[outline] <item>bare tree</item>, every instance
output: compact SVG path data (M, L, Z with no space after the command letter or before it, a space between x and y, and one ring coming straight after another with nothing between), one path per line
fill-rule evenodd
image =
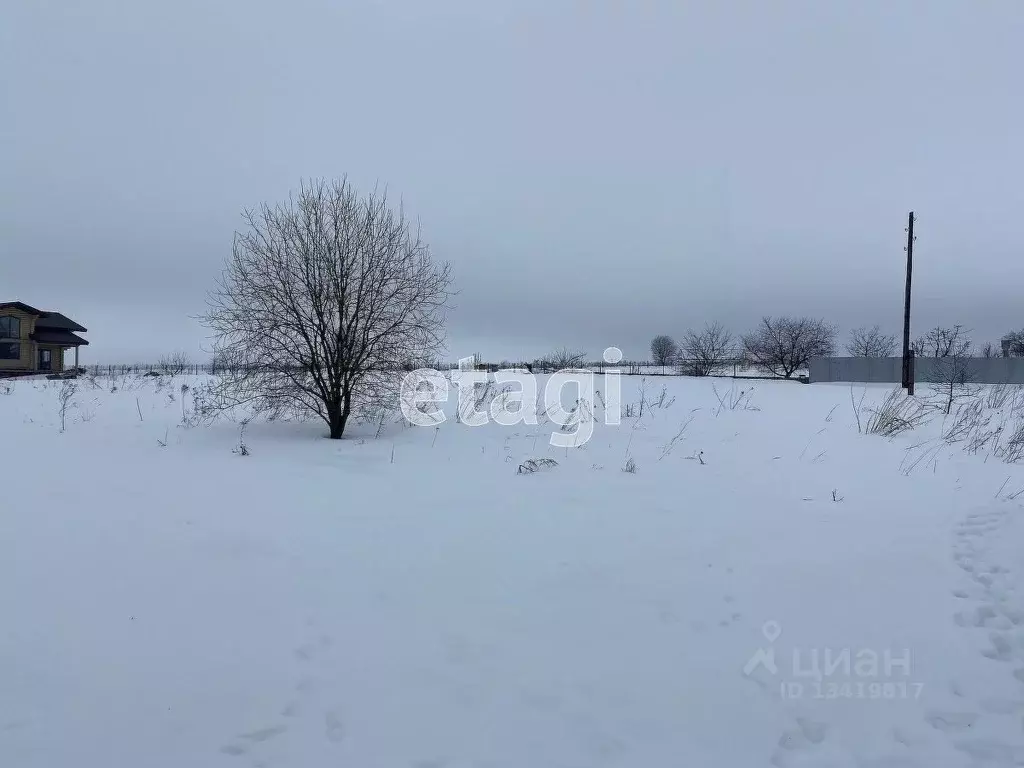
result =
M934 363L927 378L929 382L938 385L938 391L942 396L944 413L949 414L956 399L971 394L968 387L974 377L971 365L971 349L972 343L960 325L956 325L951 328L943 328L937 327L923 337L926 351L942 353L925 356L934 358Z
M860 327L852 330L846 349L848 354L855 357L889 357L893 356L897 347L895 335L884 334L877 324L870 328Z
M158 362L157 367L164 373L168 375L179 375L185 372L187 368L191 365L188 355L182 351L177 351L160 358Z
M983 358L990 359L998 356L995 345L990 342L985 342L982 346L980 351Z
M935 327L911 343L916 357L931 357L938 358L954 356L964 356L965 350L969 350L971 343L966 337L961 325L956 325L950 328Z
M836 328L823 320L804 317L797 318L785 316L774 318L769 316L763 318L761 324L753 331L741 337L746 358L757 367L776 376L791 378L796 371L806 367L811 357L832 355L835 350Z
M581 368L585 365L586 357L586 352L564 347L534 361L533 365L542 370L554 370L577 369Z
M451 284L450 267L433 261L428 247L400 209L392 208L384 192L361 197L346 179L304 183L296 196L282 204L245 211L246 231L236 233L231 257L215 290L209 296L205 323L214 332L214 350L224 370L210 397L219 409L243 404L273 416L314 414L327 422L331 439L341 438L353 410L380 392L407 362L435 355L444 347L443 325Z
M655 365L666 366L674 363L678 352L678 348L676 343L669 335L658 335L653 338L650 345L652 360Z
M733 357L733 336L721 323L707 323L702 331L688 329L684 335L681 347L682 355L680 366L682 371L697 376L708 376Z

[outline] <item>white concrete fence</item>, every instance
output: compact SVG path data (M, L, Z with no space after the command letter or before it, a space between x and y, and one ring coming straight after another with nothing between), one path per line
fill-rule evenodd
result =
M877 358L865 357L821 357L811 359L808 367L810 383L831 382L902 383L902 357ZM962 372L966 381L982 384L1024 384L1024 358L963 358L955 363L957 372ZM914 361L915 373L914 379L917 384L947 380L952 363L951 358L916 357Z

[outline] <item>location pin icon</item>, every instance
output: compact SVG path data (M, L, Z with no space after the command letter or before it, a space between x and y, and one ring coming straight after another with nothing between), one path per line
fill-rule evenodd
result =
M763 625L762 632L769 643L774 643L782 633L780 624L776 621L770 620Z

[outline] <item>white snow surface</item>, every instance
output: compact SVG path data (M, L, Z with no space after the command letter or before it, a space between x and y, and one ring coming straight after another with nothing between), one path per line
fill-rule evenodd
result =
M597 430L582 449L548 447L551 425L466 427L450 419L438 429L356 423L342 442L323 439L323 424L252 421L243 436L250 455L238 455L239 425L181 427L183 379L81 382L61 433L56 381L0 382L0 763L4 768L217 767L495 768L684 767L927 768L1024 765L1024 525L1022 468L936 441L942 419L891 440L858 433L848 385L623 377L623 401L636 403L645 385L645 414ZM743 389L751 408L721 409L717 394ZM552 458L558 465L520 476L515 469L529 458ZM867 387L864 409L882 400L887 387ZM628 454L637 473L621 471Z

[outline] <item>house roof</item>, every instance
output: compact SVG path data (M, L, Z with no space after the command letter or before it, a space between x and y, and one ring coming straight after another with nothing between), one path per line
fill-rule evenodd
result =
M74 346L89 345L88 341L66 330L56 330L44 329L33 332L30 338L38 343L51 344L58 344L64 346Z
M61 313L43 311L18 301L11 302L0 302L0 312L4 309L16 309L37 316L36 327L38 329L86 332L88 330ZM86 343L83 339L82 343Z
M39 315L45 314L42 311L19 301L14 301L10 302L0 302L0 310L7 309L16 309L30 314Z
M58 312L42 312L36 323L36 329L76 331L81 332L85 332L88 330L64 315Z

